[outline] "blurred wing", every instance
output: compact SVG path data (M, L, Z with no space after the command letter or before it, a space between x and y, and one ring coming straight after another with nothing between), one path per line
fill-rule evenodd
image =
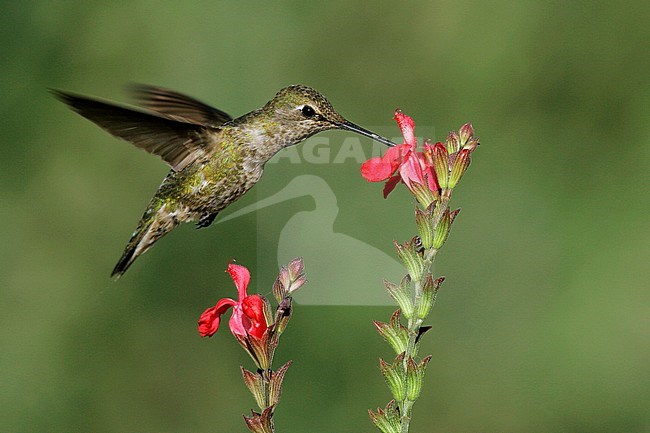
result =
M231 116L224 112L208 105L195 99L177 92L159 87L139 84L132 86L131 90L135 96L137 103L146 108L176 120L202 125L217 127L231 120Z
M131 109L85 97L53 90L54 96L66 104L73 110L96 124L114 136L123 139L148 152L160 157L171 166L173 170L179 171L197 159L207 155L209 151L208 144L215 142L209 135L209 130L205 127Z

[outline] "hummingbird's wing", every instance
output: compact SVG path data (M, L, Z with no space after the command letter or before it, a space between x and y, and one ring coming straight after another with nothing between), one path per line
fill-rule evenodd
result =
M140 84L132 85L130 90L132 91L138 104L146 108L174 119L195 124L217 127L231 120L231 116L224 112L195 99L174 91L160 87Z
M171 166L173 170L179 171L197 159L208 155L210 144L215 141L211 137L218 129L175 120L170 118L131 109L85 97L72 94L65 92L52 90L53 95L70 107L70 108L115 136L130 142L136 146L160 157Z

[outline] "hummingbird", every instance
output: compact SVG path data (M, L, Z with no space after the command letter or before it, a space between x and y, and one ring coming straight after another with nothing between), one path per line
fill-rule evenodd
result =
M181 93L157 86L137 85L132 88L138 108L125 106L94 98L52 89L53 95L73 110L113 135L159 157L172 168L151 200L110 276L115 279L123 275L136 259L150 248L154 243L183 222L197 222L198 228L208 227L215 219L218 213L241 197L261 179L266 162L283 148L294 145L321 131L336 129L352 131L389 146L396 145L392 141L352 123L341 116L321 93L306 85L293 85L282 89L262 107L234 119L227 113Z

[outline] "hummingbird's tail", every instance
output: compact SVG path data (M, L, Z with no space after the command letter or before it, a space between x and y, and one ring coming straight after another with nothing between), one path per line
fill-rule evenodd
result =
M146 212L136 230L129 241L120 259L112 271L111 278L116 279L120 278L127 270L135 260L138 257L145 252L158 240L178 225L178 221L165 212L161 212L162 208L152 216L148 216Z

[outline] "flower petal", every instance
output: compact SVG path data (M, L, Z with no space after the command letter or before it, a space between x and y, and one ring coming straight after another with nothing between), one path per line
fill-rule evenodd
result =
M201 337L212 336L218 329L220 322L220 316L216 314L215 307L212 307L207 309L202 313L198 322L198 330Z
M387 179L391 176L394 171L392 164L384 162L382 158L378 157L374 157L367 161L362 164L361 169L361 173L363 177L367 180L371 182L376 182L383 181Z
M227 311L227 309L237 304L236 301L229 298L225 298L218 301L216 305L207 309L202 313L198 322L198 331L202 337L208 336L209 337L216 333L220 324L220 316Z
M230 263L227 270L234 282L237 288L239 296L240 303L247 295L246 291L250 280L250 273L246 267L232 263Z
M414 149L415 149L416 145L416 140L415 136L414 131L415 124L412 118L402 113L400 110L396 110L394 117L397 122L406 143Z
M388 179L388 180L385 185L383 191L383 195L386 199L389 194L396 186L400 181L401 179L399 175L395 175Z
M362 164L361 171L363 177L367 180L373 182L383 181L389 179L397 169L403 160L410 155L411 149L409 145L405 144L401 144L388 149L382 157L374 157Z
M437 191L439 188L439 186L434 168L430 164L424 154L420 152L417 155L419 160L423 175L426 179L428 183L422 183L428 185L428 188L432 191Z
M240 303L233 308L233 312L231 317L229 321L229 327L233 335L238 335L246 337L246 328L243 322L244 315Z
M245 298L242 303L242 310L244 314L242 318L242 323L249 334L257 338L262 338L267 328L266 318L264 312L265 305L264 300L260 295L252 295Z
M425 184L421 167L419 160L416 154L414 152L399 168L400 175L402 179L409 189L411 189L411 184L413 181L423 185Z

